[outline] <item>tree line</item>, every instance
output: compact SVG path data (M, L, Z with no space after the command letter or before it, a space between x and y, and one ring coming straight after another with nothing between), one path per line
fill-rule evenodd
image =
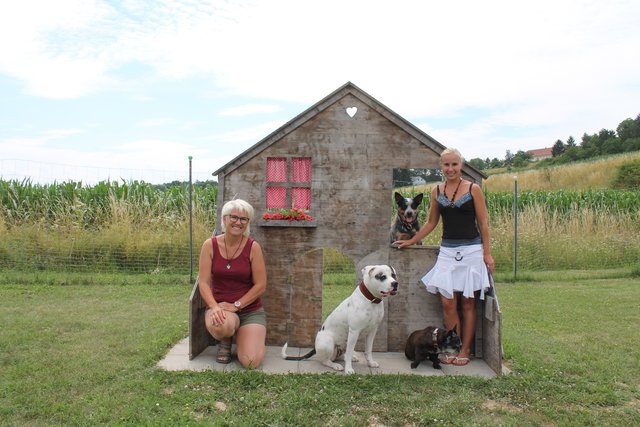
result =
M591 134L584 133L578 145L573 136L569 136L565 142L559 139L552 145L552 157L536 162L540 166L557 165L584 160L600 156L636 151L640 151L640 114L634 119L628 118L619 123L615 131L602 128L598 133ZM501 160L497 158L489 159L473 158L467 162L479 170L508 167L524 167L533 161L533 154L520 150L514 153L507 149L505 158Z

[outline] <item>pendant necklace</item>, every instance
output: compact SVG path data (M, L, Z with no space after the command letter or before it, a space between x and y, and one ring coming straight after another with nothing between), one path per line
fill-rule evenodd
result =
M241 247L244 236L243 236L237 248L232 257L227 259L226 269L227 267L228 271L231 267L231 259L234 259L240 248ZM228 255L228 247L226 241L226 233L222 235L224 240L225 246L225 250L227 257Z
M450 200L450 207L454 207L455 205L454 200L455 202L455 197L462 181L462 178L460 178L459 182ZM445 196L446 198L446 189L447 183L445 180L445 185L444 190Z

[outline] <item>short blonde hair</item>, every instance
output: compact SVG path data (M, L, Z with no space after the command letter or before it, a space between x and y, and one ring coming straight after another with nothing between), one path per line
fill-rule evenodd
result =
M225 233L225 228L224 217L230 214L233 210L238 211L246 214L249 219L249 221L243 233L244 236L249 236L250 232L250 224L254 217L255 211L251 204L241 199L234 199L225 203L222 208L221 213L221 231Z
M442 160L444 156L451 154L456 155L460 160L461 164L464 164L464 159L459 150L455 148L447 148L441 153L440 158L440 163L442 163Z

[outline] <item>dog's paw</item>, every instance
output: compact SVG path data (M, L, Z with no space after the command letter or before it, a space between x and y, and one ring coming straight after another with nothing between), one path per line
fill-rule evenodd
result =
M341 371L345 368L340 364L329 361L327 362L323 362L324 365L337 371Z
M368 362L368 366L372 368L378 368L380 366L378 362L372 360Z
M439 364L441 363L438 363L434 362L433 364L433 368L436 369L442 369L441 365Z
M350 375L355 373L355 370L352 368L345 368L344 371L345 374Z

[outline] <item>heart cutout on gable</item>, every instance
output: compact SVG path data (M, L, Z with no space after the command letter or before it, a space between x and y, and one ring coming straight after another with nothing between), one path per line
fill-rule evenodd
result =
M346 108L346 113L352 118L354 117L357 112L358 108L356 107L350 107Z

